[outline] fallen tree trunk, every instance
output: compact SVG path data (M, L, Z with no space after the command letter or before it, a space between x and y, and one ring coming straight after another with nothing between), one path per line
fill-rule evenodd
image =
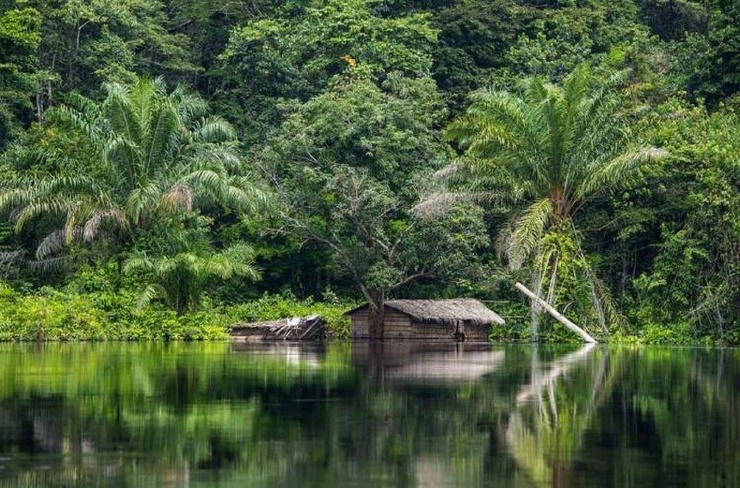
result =
M234 340L243 341L297 340L310 340L323 339L326 334L326 323L325 319L319 316L311 316L307 317L296 317L265 322L244 324L237 324L231 327L229 331Z
M532 292L519 282L518 281L515 285L517 289L532 300L533 300L540 304L550 315L561 323L567 328L580 336L586 343L598 343L595 339L585 331L569 320L544 300Z

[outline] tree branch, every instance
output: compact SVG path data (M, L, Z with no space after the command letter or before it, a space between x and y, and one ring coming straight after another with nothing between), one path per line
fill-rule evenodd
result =
M394 290L408 283L420 278L425 277L432 277L434 274L422 271L408 276L404 278L398 282L394 284L389 287L389 291Z

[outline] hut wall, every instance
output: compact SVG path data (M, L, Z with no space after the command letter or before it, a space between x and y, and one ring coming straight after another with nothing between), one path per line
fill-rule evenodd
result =
M384 320L384 338L388 339L415 338L414 332L411 325L411 320L409 316L401 312L392 309L386 308Z
M391 339L451 340L461 340L477 342L482 341L488 341L491 329L491 324L482 324L469 320L443 321L419 321L404 313L390 308L386 308L385 314L384 339ZM364 339L369 338L369 311L366 307L351 313L351 334L352 338ZM463 338L459 333L465 334Z
M368 316L369 316L367 309L358 310L351 314L351 336L357 338L368 338L369 330Z
M414 338L423 339L438 339L451 340L455 339L455 335L457 328L455 324L447 322L424 322L414 321L412 325Z
M413 336L409 317L401 312L386 308L384 322L384 339L412 338ZM351 314L351 336L354 338L369 338L369 311L366 309L361 309Z
M491 324L468 323L464 323L459 326L460 333L461 331L464 335L464 341L488 341L491 330Z

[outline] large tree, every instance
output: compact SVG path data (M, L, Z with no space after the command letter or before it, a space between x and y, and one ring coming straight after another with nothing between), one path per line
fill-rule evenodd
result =
M448 190L436 193L419 208L429 209L440 203L472 198L489 201L512 209L511 223L500 232L499 242L512 270L531 269L532 286L539 294L546 288L548 301L563 300L567 294L582 310L584 318L597 318L605 329L610 309L604 288L596 277L582 247L582 236L575 219L578 211L596 196L612 189L637 172L641 164L660 157L664 152L653 147L637 145L625 125L614 83L617 79L607 80L595 76L589 67L582 65L565 78L561 86L551 84L540 78L530 78L523 81L518 92L497 91L492 89L477 92L466 114L455 120L447 130L448 137L458 142L465 151L465 155L441 173L449 185Z
M673 101L658 108L649 121L647 129L654 141L667 148L670 154L648 177L646 189L626 193L633 201L622 207L617 215L624 223L625 243L633 249L645 248L645 242L654 242L651 253L640 253L643 260L634 281L636 295L635 322L652 324L685 332L696 338L712 336L731 344L740 342L740 186L740 116L730 108L709 114L704 107L692 107Z
M335 278L348 281L369 303L374 317L371 335L383 337L383 305L386 296L414 279L438 277L449 270L451 262L445 258L460 249L470 250L468 261L473 262L480 245L479 235L469 232L469 227L480 223L480 216L467 220L454 238L440 230L447 221L426 222L409 215L409 210L417 199L420 183L439 163L432 158L445 156L445 150L433 125L434 120L442 115L440 99L430 78L410 79L392 73L381 89L367 79L354 79L297 107L287 120L262 157L277 187L285 207L287 230L324 246L331 256L330 269Z
M223 71L225 86L221 98L230 111L230 118L246 128L242 138L249 142L256 136L271 132L281 121L286 112L282 104L287 100L305 102L346 80L349 66L356 73L381 84L393 72L409 77L420 77L430 74L432 61L432 50L438 33L430 27L428 15L416 13L400 17L389 16L383 9L383 3L370 0L326 0L314 2L285 2L274 16L253 19L240 28L233 30L228 45L221 58L227 65Z
M43 0L24 0L23 4L37 8L42 18L42 37L36 60L39 84L36 99L38 115L43 116L43 110L63 99L63 94L72 91L88 94L98 93L102 82L109 81L132 83L140 76L165 76L170 80L197 72L198 68L191 63L190 38L178 32L167 12L175 6L160 0L60 0L51 2Z
M224 119L207 116L207 103L180 88L168 93L162 80L140 79L133 85L106 84L106 99L99 103L83 97L70 97L70 104L53 110L53 119L60 129L77 133L80 148L67 153L51 148L29 149L25 154L53 161L47 165L50 170L5 182L0 192L0 207L10 211L18 231L40 217L59 219L59 227L41 241L36 253L39 260L51 256L75 241L91 242L102 234L130 239L139 230L154 226L163 215L200 210L209 205L224 205L239 210L255 210L266 203L266 196L245 173L237 151L234 130Z
M35 65L34 67L35 54L41 41L41 16L37 10L32 8L7 8L0 4L0 151L17 135L18 129L29 127L34 114L31 98L36 88Z

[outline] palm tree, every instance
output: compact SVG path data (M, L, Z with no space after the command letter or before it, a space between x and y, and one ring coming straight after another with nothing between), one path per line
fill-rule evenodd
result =
M97 162L92 169L75 159L61 165L64 169L57 173L8 182L0 192L0 209L10 209L18 232L31 221L51 214L65 221L62 227L45 238L37 250L37 259L50 256L77 239L90 244L103 230L131 235L139 229L148 227L163 215L192 210L207 205L218 204L244 211L254 211L267 205L267 196L252 180L242 174L241 161L237 153L235 130L221 118L207 116L207 103L179 87L168 94L163 80L139 79L134 85L105 84L106 97L100 104L80 96L71 96L68 105L53 110L48 118L65 127L79 131L87 145L93 149ZM59 157L52 153L43 157Z
M527 264L532 272L533 287L539 295L547 287L547 301L555 300L560 283L566 279L573 285L587 282L589 299L585 305L589 315L597 317L606 332L607 316L617 316L604 287L595 276L581 246L581 237L574 222L574 215L595 196L614 188L627 178L636 174L641 164L661 157L665 151L652 147L634 145L620 111L620 100L613 89L619 77L608 80L597 79L588 66L582 65L567 77L561 86L550 84L540 78L530 78L523 81L518 93L490 90L477 92L467 113L451 123L445 134L465 149L464 157L439 173L447 184L448 191L438 193L422 204L421 208L432 208L437 203L468 199L482 200L509 206L516 210L509 226L499 237L500 248L507 257L511 270L518 270ZM537 335L536 320L533 320L533 336Z
M214 278L227 280L237 276L242 276L252 280L259 279L260 273L254 265L254 250L246 244L236 244L218 253L204 252L196 246L188 246L171 256L151 256L143 252L138 252L124 262L123 269L124 274L140 273L149 283L139 297L139 305L143 306L155 298L161 298L179 314L196 311L205 282Z

